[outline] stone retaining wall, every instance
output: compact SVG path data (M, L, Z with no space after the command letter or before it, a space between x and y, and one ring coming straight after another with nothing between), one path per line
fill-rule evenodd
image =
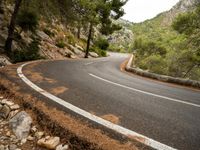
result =
M132 67L132 64L134 56L132 55L128 62L128 63L125 68L126 70L127 71L132 72L138 75L154 79L161 81L172 83L173 83L186 86L190 86L195 88L199 88L200 90L200 81L191 80L189 79L177 78L169 76L156 74L155 73L151 73L143 70L139 68Z

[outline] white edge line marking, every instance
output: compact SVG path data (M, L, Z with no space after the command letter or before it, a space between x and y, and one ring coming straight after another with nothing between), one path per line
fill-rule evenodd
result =
M171 98L164 96L159 95L148 92L147 92L133 88L123 85L122 85L118 83L113 82L106 79L104 79L93 74L89 73L89 75L93 77L108 83L118 86L134 91L139 92L144 94L149 95L156 97L157 97L171 101L172 101L184 104L193 106L198 107L200 108L200 105L188 102L185 101L172 98Z
M106 127L117 132L126 136L135 138L135 140L136 140L155 149L162 150L174 150L176 149L171 147L154 140L145 136L130 130L118 125L112 123L99 117L92 114L73 105L67 102L62 99L55 96L42 89L33 83L27 78L25 76L22 72L22 68L27 65L33 62L29 62L22 65L17 69L17 72L19 76L25 83L38 92L43 95L57 103L78 114L88 119ZM144 141L142 140L139 139L144 139Z

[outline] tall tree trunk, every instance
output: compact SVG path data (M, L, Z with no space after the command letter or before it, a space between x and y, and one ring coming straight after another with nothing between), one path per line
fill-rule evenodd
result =
M85 54L85 58L88 58L89 51L90 45L90 43L92 36L93 25L94 24L90 23L88 37L87 42L87 46Z
M14 36L14 32L17 15L20 7L20 5L22 1L23 0L15 0L15 4L14 11L11 18L10 24L8 30L8 35L7 39L5 43L5 50L8 56L10 56L11 53L12 43Z
M77 31L77 38L80 39L80 36L81 28L82 27L78 26Z

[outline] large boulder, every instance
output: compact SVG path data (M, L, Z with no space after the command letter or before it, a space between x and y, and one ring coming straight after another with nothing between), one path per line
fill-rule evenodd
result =
M26 139L28 137L31 127L32 122L32 118L24 111L20 112L13 117L13 118L9 120L9 125L11 128L13 132L16 135L18 139L23 140L21 139Z
M89 52L89 55L95 58L99 57L99 55L97 53L93 52Z
M65 57L67 57L71 58L72 54L73 55L75 54L70 50L66 48L62 49L59 49L58 52Z
M83 57L84 56L84 52L83 52L77 48L71 45L68 45L69 49L73 51L74 53L80 57Z
M50 38L47 34L42 31L39 31L38 29L37 34L41 39L45 40L49 40Z
M8 65L12 64L11 63L8 59L8 58L4 56L0 56L0 67Z
M29 32L23 32L20 34L22 39L27 45L31 43L33 40L33 39L29 37L31 37L31 33Z
M84 51L84 50L80 45L76 44L75 43L75 47L82 51Z

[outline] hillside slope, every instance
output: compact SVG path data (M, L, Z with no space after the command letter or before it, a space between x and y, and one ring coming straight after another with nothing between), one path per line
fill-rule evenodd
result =
M185 34L180 34L172 28L172 24L180 14L186 14L184 13L194 12L200 2L197 0L180 0L170 11L164 12L160 14L154 18L138 24L133 24L132 29L135 39L132 43L132 48L136 53L136 66L151 72L168 75L176 77L184 77L192 79L199 80L200 78L200 70L198 65L194 67L190 70L191 66L193 66L193 62L188 58L192 57L188 55L189 51L191 52L192 46L188 44L188 38ZM188 57L186 59L186 54Z

